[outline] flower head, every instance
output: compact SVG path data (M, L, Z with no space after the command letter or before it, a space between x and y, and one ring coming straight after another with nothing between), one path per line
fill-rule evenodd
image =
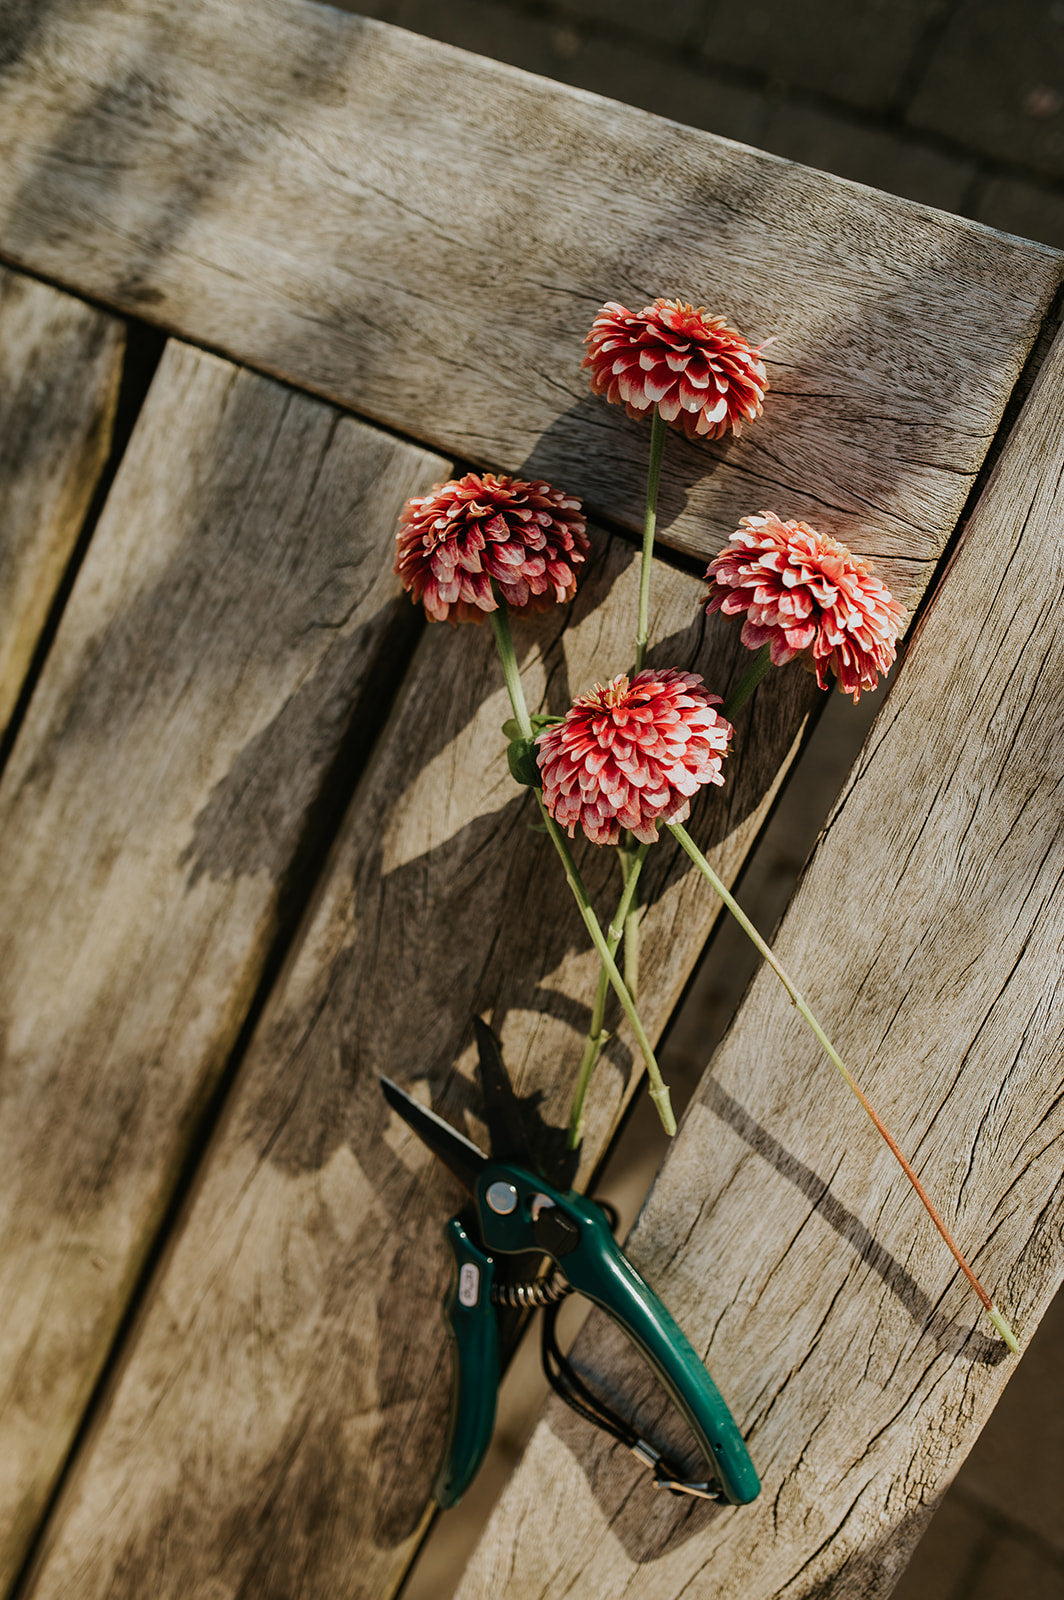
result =
M906 612L877 578L842 544L799 521L783 522L769 511L743 519L724 550L711 562L705 576L715 585L707 599L707 611L744 616L742 643L755 650L768 643L775 666L801 656L823 689L829 686L828 672L834 672L841 691L852 694L856 703L863 689L872 689L894 660L897 636Z
M415 601L423 604L430 619L479 622L497 607L491 581L512 609L543 610L574 595L578 569L590 551L580 502L543 482L471 473L458 480L437 485L426 495L411 499L402 512L396 537L398 549L395 571Z
M657 821L679 822L688 816L691 796L704 784L722 785L721 764L733 733L730 724L714 710L721 698L706 692L701 676L677 670L646 670L640 672L630 681L624 674L576 699L563 721L544 730L537 740L544 801L551 816L573 836L577 823L595 844L617 843L622 829L629 829L644 843L655 839Z
M598 314L586 339L589 349L582 366L590 369L590 383L595 394L604 394L611 403L624 403L629 416L639 420L655 405L663 420L683 429L689 439L716 439L730 429L739 434L743 420L754 420L760 413L767 380L759 349L725 325L723 318L707 316L706 309L660 298L635 315L616 302L607 303Z

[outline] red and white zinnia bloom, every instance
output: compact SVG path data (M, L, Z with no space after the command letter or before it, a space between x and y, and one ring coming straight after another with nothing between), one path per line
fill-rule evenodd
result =
M894 661L897 637L906 612L885 587L846 546L799 521L782 522L773 512L745 517L725 548L710 564L706 576L713 584L706 611L743 616L742 643L754 650L769 644L772 663L780 666L798 657L814 672L821 689L829 688L829 672L836 676L841 690L858 700L863 689L872 689Z
M498 609L491 582L512 609L544 610L576 593L577 570L590 552L580 501L542 481L471 473L458 480L437 485L426 495L411 499L402 512L396 537L398 549L395 571L416 603L422 603L430 619L481 622L484 615Z
M760 350L703 308L660 298L635 315L616 302L608 302L597 315L585 342L590 348L581 366L590 369L591 390L614 403L624 403L629 416L639 420L655 406L664 421L682 429L689 439L717 439L730 430L738 434L744 421L753 421L761 413L767 378Z
M576 699L563 721L549 727L536 738L544 801L552 817L573 836L577 824L595 844L617 844L622 829L629 829L642 843L655 840L658 821L679 822L688 817L691 797L705 784L722 785L721 764L733 733L730 724L714 710L721 697L707 693L701 676L683 671L644 669L630 681L624 674Z

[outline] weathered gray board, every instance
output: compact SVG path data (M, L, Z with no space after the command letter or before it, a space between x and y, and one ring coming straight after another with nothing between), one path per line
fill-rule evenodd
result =
M8 62L0 82L0 255L323 394L479 465L556 479L628 526L639 525L647 433L590 393L579 367L584 336L599 304L616 298L635 310L660 293L709 304L754 339L777 338L766 353L772 386L763 421L717 446L695 447L670 437L662 539L707 557L743 515L765 508L807 519L881 561L895 592L913 593L959 514L1060 273L1056 253L387 27L299 0L48 0L36 6L2 0L0 22Z
M660 291L711 297L755 335L775 331L771 409L739 442L695 455L669 440L684 512L665 536L708 554L738 515L770 503L849 537L910 600L948 534L1059 272L1051 254L368 24L281 0L255 7L51 3L30 10L7 0L0 114L0 253L330 394L489 466L528 464L634 522L645 437L585 391L577 369L581 337L598 303L613 294L635 303ZM485 643L466 632L453 646L443 678L417 678L419 737L440 740L427 798L395 813L400 847L383 890L362 867L369 922L336 878L250 1062L246 1086L189 1217L193 1244L176 1248L97 1438L74 1482L41 1583L65 1594L141 1592L173 1558L174 1582L210 1567L261 1593L352 1581L347 1552L375 1598L395 1582L421 1518L442 1394L434 1305L441 1264L429 1237L452 1196L403 1139L387 1144L371 1085L381 994L403 1007L403 1028L453 1111L463 1098L449 1069L480 968L484 1002L509 1011L507 1038L531 1085L553 1073L552 1028L572 1043L573 996L587 991L591 973L568 953L575 925L529 926L525 883L538 891L549 869L514 855L522 938L543 940L529 954L504 927L486 956L484 920L468 893L509 834L469 800L448 805L449 761L464 753L454 715L478 718L489 671ZM239 1215L232 1187L249 1173L268 1201L241 1250L220 1223L209 1259L236 1262L233 1282L204 1285L198 1310L185 1293L211 1223L203 1196L218 1195ZM450 918L448 958L470 968L441 982L441 1018L427 1006L420 900L437 887L423 858L431 844ZM798 719L782 691L773 764L749 781L749 826ZM363 1416L312 1404L343 1381L372 1390ZM392 805L396 771L427 772L425 752L379 773L378 812ZM96 1526L107 1483L127 1483L130 1504ZM391 892L397 912L380 955L369 924ZM605 1078L599 1136L621 1096L619 1059ZM373 1047L351 1088L349 1026ZM606 612L592 608L581 648L586 666ZM732 816L703 819L728 854ZM174 1438L149 1423L146 1401L179 1424ZM357 1275L378 1243L381 1256L359 1303ZM682 950L663 978L662 1004L679 984ZM671 886L660 928L692 889ZM123 1450L153 1474L129 1485ZM291 1039L328 990L301 1050ZM155 1443L138 1455L128 1432L135 1421ZM167 1335L194 1323L184 1353ZM378 1284L394 1268L377 1328ZM564 1020L532 1021L549 1004ZM556 972L542 960L559 938ZM358 866L348 841L336 859Z
M762 972L705 1077L629 1244L729 1397L764 1479L763 1497L749 1509L713 1509L660 1496L632 1459L551 1403L466 1574L459 1600L621 1597L865 1600L890 1592L935 1503L990 1412L1013 1366L901 1175L768 973ZM1059 338L829 824L777 940L777 950L916 1165L985 1283L1028 1338L1064 1275L1064 1000L1060 936L1064 907L1062 663L1058 640L1064 572L1064 341ZM671 1433L671 1419L622 1341L595 1315L579 1341L579 1362L644 1418L649 1437Z
M523 1094L542 1094L544 1115L563 1121L595 981L595 962L548 840L527 828L536 813L507 772L500 728L509 711L488 628L431 626L420 644L397 708L349 814L316 906L257 1030L184 1224L54 1522L34 1596L253 1594L382 1597L395 1592L423 1526L450 1377L438 1310L446 1268L441 1229L460 1193L383 1103L376 1075L382 1071L414 1086L461 1125L471 1105L471 1015L492 1016ZM627 544L596 537L597 559L572 607L515 626L532 702L563 710L571 694L631 659L638 563ZM743 769L699 811L696 828L729 879L745 856L811 694L809 678L779 676L755 702ZM655 903L644 919L642 996L648 1028L660 1032L716 913L709 893L677 868L675 851L662 845L647 865ZM659 568L653 593L654 660L699 666L722 685L736 673L737 631L719 619L703 623L697 580ZM596 1078L586 1166L593 1164L635 1079L623 1030ZM587 845L579 854L598 905L609 911L618 891L612 854Z
M430 484L446 464L216 358L169 346L97 529L0 789L0 1263L0 1574L9 1583L61 1464L176 1179L203 1104L236 1039L286 903L287 879L313 827L316 805L350 739L399 675L417 624L390 571L391 529L404 498Z
M0 738L20 694L39 636L82 525L109 451L124 350L124 333L121 322L47 286L0 268Z

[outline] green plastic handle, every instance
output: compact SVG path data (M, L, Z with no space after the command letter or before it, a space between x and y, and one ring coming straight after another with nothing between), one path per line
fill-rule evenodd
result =
M642 1354L688 1423L732 1504L746 1504L758 1497L760 1481L737 1426L725 1402L690 1343L656 1295L617 1246L602 1210L579 1193L557 1191L522 1168L494 1162L478 1181L476 1194L485 1246L498 1254L540 1249L555 1259L574 1288L609 1314Z
M490 1296L495 1267L491 1257L478 1249L457 1217L450 1220L444 1231L453 1257L453 1277L443 1303L443 1314L452 1346L452 1381L451 1408L444 1448L433 1491L434 1500L444 1510L458 1503L482 1462L494 1428L499 1371L499 1348L497 1315Z

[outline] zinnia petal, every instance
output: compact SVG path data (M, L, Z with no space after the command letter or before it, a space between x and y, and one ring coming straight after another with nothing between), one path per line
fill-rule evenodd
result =
M717 438L759 416L768 382L759 349L700 307L660 298L635 315L614 301L606 304L597 315L585 341L589 348L582 365L589 370L592 390L614 403L624 403L629 415L638 420L655 405L664 420L683 430L689 438Z
M573 837L577 824L594 843L616 843L625 827L644 843L654 839L659 819L679 821L688 814L690 797L704 784L722 784L720 768L733 732L729 724L715 709L721 698L708 693L700 676L672 669L664 671L645 669L630 680L623 675L577 699L563 721L544 730L537 740L544 801L549 812Z
M873 689L895 659L896 641L906 612L876 576L842 544L799 521L784 522L769 511L744 518L724 549L710 564L705 576L714 586L705 598L707 611L744 616L742 642L753 650L769 644L773 663L780 666L799 656L825 689L833 672L841 690L858 700L863 689Z
M437 485L426 495L410 499L402 513L397 533L396 575L432 620L476 621L497 608L491 585L494 576L507 603L514 609L544 610L576 593L577 570L590 553L580 501L543 482L471 473L460 479Z

